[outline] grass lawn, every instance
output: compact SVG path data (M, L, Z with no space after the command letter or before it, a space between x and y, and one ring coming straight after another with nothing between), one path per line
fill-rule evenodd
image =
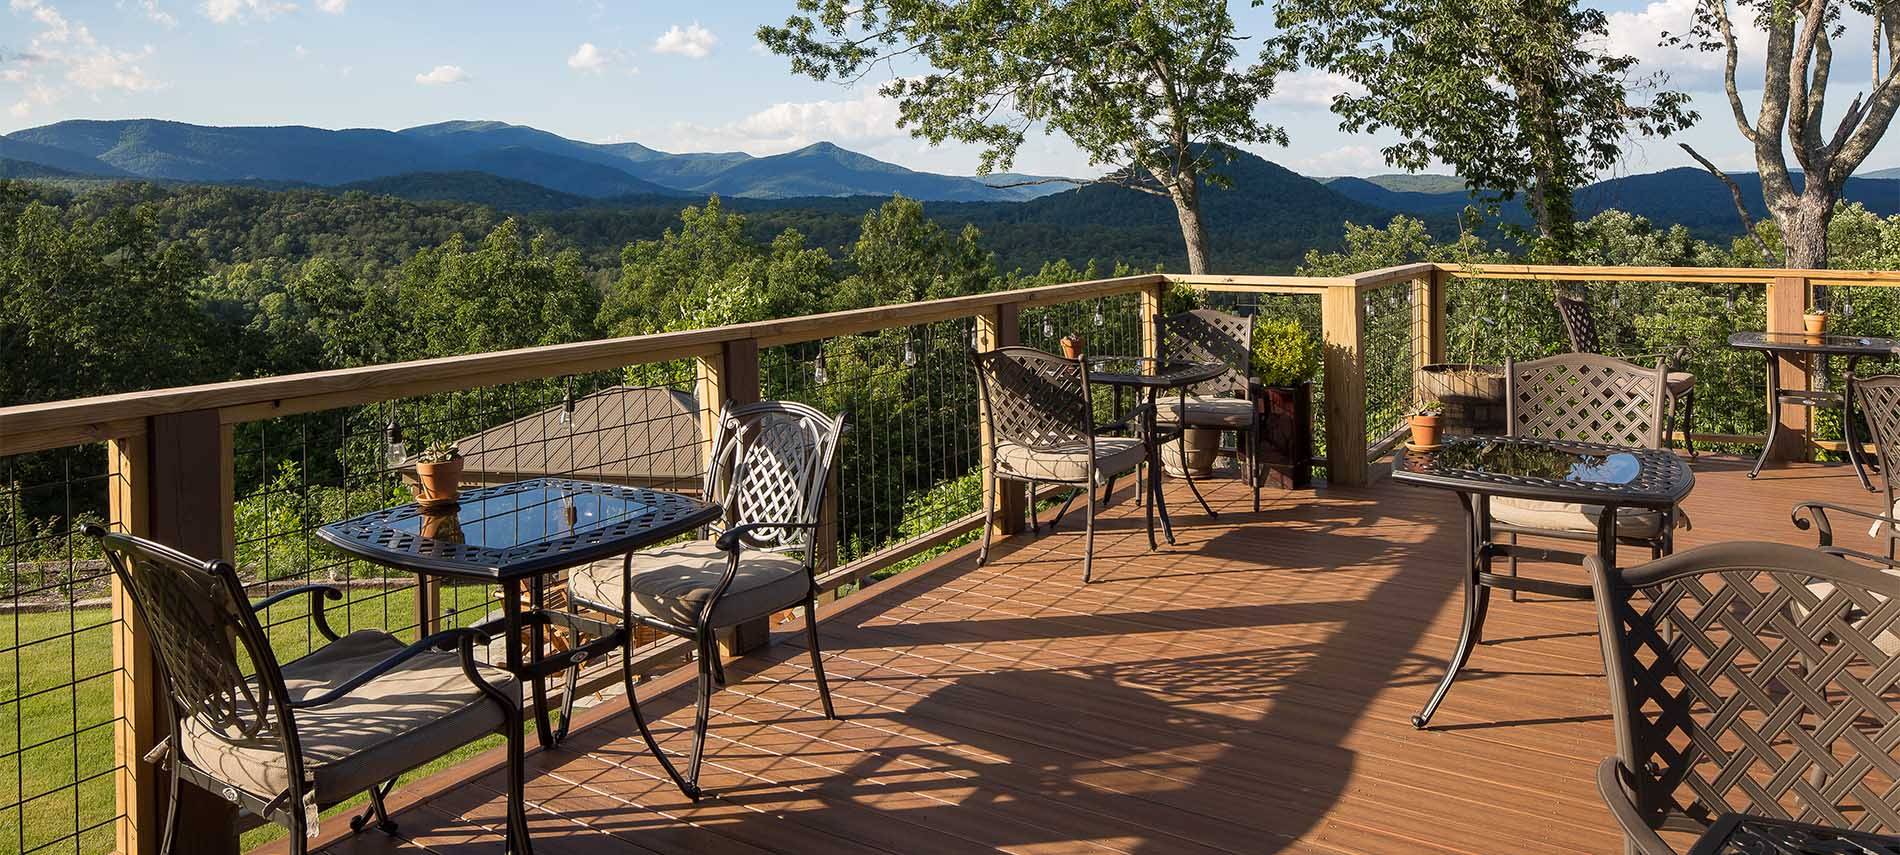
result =
M116 818L112 641L115 628L108 609L0 615L0 731L0 848L0 855L16 854L45 847L47 852L107 853L113 850ZM405 639L414 639L415 605L412 589L358 590L328 608L329 622L340 635L355 629L397 627ZM307 617L308 598L297 598L260 615L281 661L294 660L322 640ZM443 588L445 614L468 610L471 621L493 601L489 590L478 585ZM437 770L501 742L498 735L410 773L410 778ZM273 826L248 832L243 842L246 849L283 834ZM365 800L360 797L325 814L344 814Z

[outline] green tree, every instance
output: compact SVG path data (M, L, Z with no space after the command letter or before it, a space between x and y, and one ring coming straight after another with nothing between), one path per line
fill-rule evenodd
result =
M966 295L991 289L996 283L997 274L992 258L980 245L980 232L971 225L953 234L926 216L921 202L898 196L863 217L859 239L849 248L847 260L855 272L844 280L830 299L828 309L839 310Z
M555 251L544 236L524 241L517 222L509 219L496 227L471 251L459 236L439 246L423 250L404 263L396 276L396 294L411 316L404 356L413 358L499 350L583 340L594 337L600 298L581 266L577 251Z
M1661 90L1662 76L1632 80L1635 58L1602 51L1608 21L1601 11L1584 7L1576 0L1274 0L1280 35L1273 41L1290 55L1340 74L1364 90L1336 95L1332 105L1343 129L1356 132L1396 131L1402 139L1382 151L1389 165L1416 172L1437 161L1453 168L1490 205L1524 192L1539 234L1556 254L1568 253L1573 241L1574 191L1617 162L1623 141L1633 134L1666 135L1694 121L1683 93ZM1643 89L1656 89L1646 102L1639 97Z
M667 229L660 238L630 244L622 251L620 275L603 301L597 326L612 335L632 335L745 322L802 314L815 310L819 296L833 284L832 262L825 250L806 247L802 234L789 228L764 249L748 237L746 216L725 210L715 195L703 206L689 206L679 213L680 227Z
M951 138L984 146L980 172L1009 168L1029 129L1039 126L1067 135L1096 164L1112 170L1104 180L1172 200L1179 221L1191 273L1206 272L1207 236L1200 212L1203 183L1225 184L1218 167L1239 143L1285 143L1284 130L1261 121L1254 109L1270 94L1280 63L1265 55L1249 66L1240 63L1236 27L1224 0L799 0L799 12L782 27L761 27L757 37L772 51L790 57L793 71L819 79L858 79L889 58L915 55L934 68L930 73L885 84L882 91L898 100L901 126L937 145Z

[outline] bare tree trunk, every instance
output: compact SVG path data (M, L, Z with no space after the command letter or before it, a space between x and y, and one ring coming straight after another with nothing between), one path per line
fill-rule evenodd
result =
M1805 192L1791 204L1777 212L1785 248L1784 265L1789 268L1804 269L1826 269L1829 265L1828 230L1836 208L1837 195L1824 188L1807 188Z
M1206 235L1204 226L1201 220L1199 187L1193 174L1177 177L1169 188L1169 194L1175 206L1186 249L1189 273L1198 275L1207 273L1206 254Z

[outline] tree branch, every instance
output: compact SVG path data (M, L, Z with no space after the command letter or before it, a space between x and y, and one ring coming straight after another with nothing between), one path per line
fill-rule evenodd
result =
M1719 30L1725 45L1725 63L1724 86L1734 119L1742 135L1752 143L1756 141L1756 132L1747 118L1745 106L1741 100L1737 78L1739 58L1739 45L1733 31L1728 12L1727 0L1711 0L1714 7Z
M1679 143L1680 147L1728 187L1738 214L1746 231L1766 259L1771 257L1772 253L1757 231L1754 220L1746 209L1744 197L1738 183L1687 143Z

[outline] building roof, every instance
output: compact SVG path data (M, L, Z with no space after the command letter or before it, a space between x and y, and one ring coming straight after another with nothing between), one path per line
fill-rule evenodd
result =
M460 439L457 444L465 460L463 479L470 482L501 482L542 475L566 475L613 482L696 489L704 471L697 402L692 395L666 388L616 386L576 399L570 424L561 424L562 406L558 405Z

